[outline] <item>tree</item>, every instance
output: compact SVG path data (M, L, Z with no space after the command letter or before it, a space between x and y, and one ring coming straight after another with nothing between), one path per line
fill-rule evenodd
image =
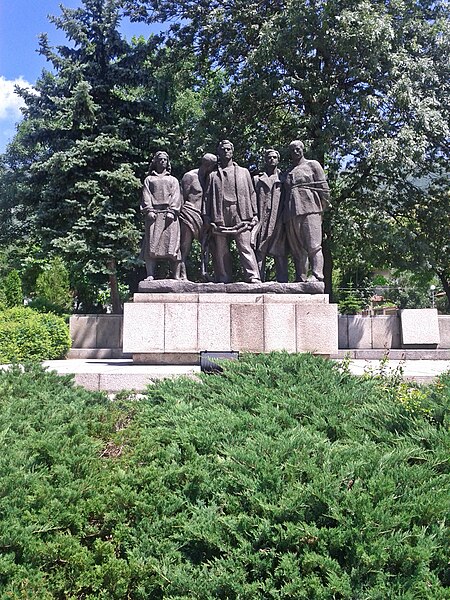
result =
M411 179L419 179L436 172L439 161L448 160L449 55L450 24L448 3L443 0L402 1L330 0L311 2L236 0L227 5L215 0L132 0L124 3L132 19L172 22L168 38L175 55L189 50L197 59L199 73L213 67L224 76L222 99L210 120L216 130L219 122L236 143L237 149L251 164L257 161L264 146L284 146L296 136L306 141L309 156L325 164L333 192L333 208L326 220L324 247L328 267L327 286L331 283L332 252L338 255L340 240L334 237L335 216L342 211L377 212L381 201L389 204L389 220L408 212L405 192ZM441 198L441 209L446 210L445 194ZM368 240L361 236L358 243L365 245Z
M120 12L117 0L84 0L79 9L61 8L62 16L49 18L57 27L65 32L70 45L51 48L46 35L40 37L40 51L52 65L54 72L44 71L32 91L18 90L25 101L24 118L6 154L3 174L7 181L10 201L3 207L10 225L18 232L34 231L45 251L61 255L81 275L109 277L113 310L118 313L121 308L117 285L117 274L133 265L137 254L140 235L136 213L140 180L143 175L151 141L158 136L157 124L159 117L154 80L151 75L151 62L156 40L138 40L128 43L119 35Z

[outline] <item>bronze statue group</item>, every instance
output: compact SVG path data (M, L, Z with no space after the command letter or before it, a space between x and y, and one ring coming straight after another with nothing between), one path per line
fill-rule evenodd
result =
M145 262L148 280L154 279L157 261L169 260L173 279L187 279L186 263L194 238L202 243L202 276L208 278L208 256L211 255L215 282L231 283L233 279L230 240L234 238L245 282L258 283L265 280L266 256L274 257L277 282L288 282L288 255L293 256L296 282L323 281L322 224L323 213L329 205L329 189L322 166L318 162L304 158L304 144L299 140L294 140L289 146L291 165L283 174L278 167L280 155L274 148L265 150L265 170L252 178L249 171L233 162L234 145L228 140L222 140L217 147L217 155L208 153L203 156L200 167L186 173L180 182L172 176L169 155L163 151L156 152L144 183L141 205L145 218L145 234L142 246L141 257Z

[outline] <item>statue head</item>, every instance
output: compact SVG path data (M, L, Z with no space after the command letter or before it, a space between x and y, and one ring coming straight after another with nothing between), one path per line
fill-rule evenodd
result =
M289 149L291 157L294 161L297 161L304 157L304 149L305 147L302 141L298 140L293 140L289 145Z
M265 164L268 166L277 166L279 162L280 158L280 155L278 151L272 148L270 148L265 150L264 154L265 160Z
M201 165L202 171L207 172L205 173L210 173L216 168L217 164L217 156L211 153L208 153L204 154L201 161Z
M171 165L168 153L164 151L157 151L154 156L149 166L149 172L156 171L157 173L161 173L165 171L170 174L171 170Z
M217 146L217 155L219 160L222 165L230 162L233 156L234 146L231 141L225 139L220 141Z

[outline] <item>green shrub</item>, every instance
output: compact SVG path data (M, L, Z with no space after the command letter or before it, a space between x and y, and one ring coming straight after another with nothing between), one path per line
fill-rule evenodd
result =
M360 313L367 305L367 303L363 298L361 294L358 290L353 287L353 283L351 281L346 289L341 290L341 297L338 304L339 313L345 315L352 315Z
M17 361L22 362L32 360L45 360L62 358L70 347L71 342L67 324L62 318L52 314L40 314L27 307L19 307L3 311L0 315L0 363L6 363Z
M202 376L198 382L185 378L164 381L149 387L145 400L123 393L112 403L105 396L71 387L69 381L35 367L0 373L0 596L6 598L176 600L358 599L387 600L405 599L442 600L449 597L450 572L448 563L449 423L450 377L443 377L436 385L422 388L430 414L406 405L377 378L357 378L327 362L310 356L274 354L243 358L226 366L222 376Z
M60 306L62 305L55 304L41 297L32 299L28 304L28 307L38 312L43 313L52 313L61 316L67 315L67 309Z
M21 281L17 270L13 269L0 281L0 305L4 308L10 308L23 305L23 297Z
M59 307L60 311L67 312L71 310L73 303L73 296L70 288L69 275L68 271L63 261L60 257L55 257L49 265L47 265L37 278L36 283L36 297L42 305Z

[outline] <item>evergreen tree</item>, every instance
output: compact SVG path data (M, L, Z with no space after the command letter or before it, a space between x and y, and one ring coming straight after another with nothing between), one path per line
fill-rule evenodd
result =
M152 72L152 59L156 40L151 38L147 41L141 38L129 43L119 35L120 11L117 0L84 0L80 9L61 8L61 16L49 19L67 35L68 45L52 49L45 34L40 37L40 50L54 70L43 72L33 90L18 90L26 104L23 120L5 158L3 174L9 189L9 202L3 203L3 209L19 233L34 231L44 250L60 254L82 276L109 278L113 310L118 313L121 309L117 286L117 273L132 266L137 255L140 236L136 212L141 182L153 141L159 135L157 125L161 118L157 102L157 88Z

